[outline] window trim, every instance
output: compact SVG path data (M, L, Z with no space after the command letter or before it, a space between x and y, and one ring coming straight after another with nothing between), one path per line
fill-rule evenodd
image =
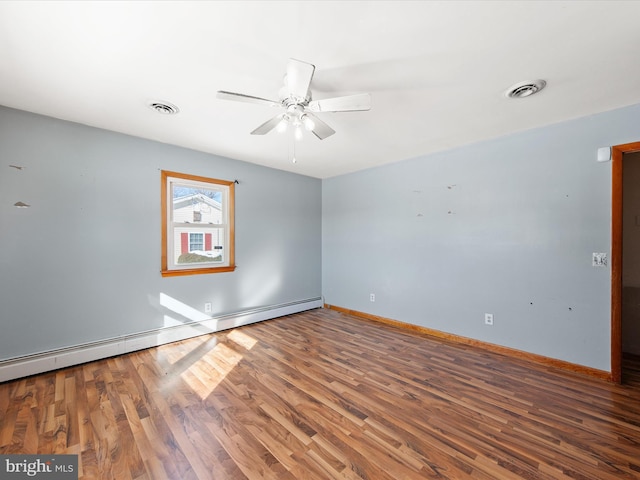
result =
M162 277L230 272L235 270L235 224L234 220L235 214L235 182L169 171L161 170L161 273ZM227 217L228 241L227 252L228 264L217 266L206 265L202 266L193 266L189 268L170 268L169 261L169 234L173 235L173 227L170 223L170 207L172 203L168 195L168 186L172 179L184 180L186 182L198 182L224 186L228 188L227 210Z

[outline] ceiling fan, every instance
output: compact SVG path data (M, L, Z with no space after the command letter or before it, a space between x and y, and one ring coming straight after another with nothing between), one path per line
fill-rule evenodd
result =
M302 136L301 126L303 126L321 140L333 135L335 131L313 113L330 112L365 111L371 109L371 97L369 93L358 94L319 100L312 100L310 87L315 69L314 65L290 58L288 64L283 86L280 90L279 95L280 100L276 101L253 96L225 91L217 91L217 98L222 99L284 108L285 111L268 120L250 133L254 135L262 135L266 134L275 128L280 131L286 130L288 124L296 128L296 136Z

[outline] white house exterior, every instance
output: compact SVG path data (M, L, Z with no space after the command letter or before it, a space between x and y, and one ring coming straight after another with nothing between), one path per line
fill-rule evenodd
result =
M225 234L223 229L214 226L223 224L221 203L201 193L191 194L173 199L173 222L175 226L173 240L174 262L178 264L180 255L187 253L193 253L212 258L213 262L223 251Z

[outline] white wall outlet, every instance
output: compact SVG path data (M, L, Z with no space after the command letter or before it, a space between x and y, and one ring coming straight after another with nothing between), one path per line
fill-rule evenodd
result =
M493 314L489 313L485 313L485 324L488 325L493 325Z
M370 302L375 302L375 295L374 293L370 293Z
M206 304L205 302L204 309L205 313L212 313L212 304L211 302L207 302Z
M597 267L606 267L607 265L607 253L598 253L594 252L592 255L592 266Z

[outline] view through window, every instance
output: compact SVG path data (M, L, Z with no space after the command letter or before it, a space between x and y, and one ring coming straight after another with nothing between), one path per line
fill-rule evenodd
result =
M234 271L234 182L173 172L161 171L162 181L162 275L166 276Z

